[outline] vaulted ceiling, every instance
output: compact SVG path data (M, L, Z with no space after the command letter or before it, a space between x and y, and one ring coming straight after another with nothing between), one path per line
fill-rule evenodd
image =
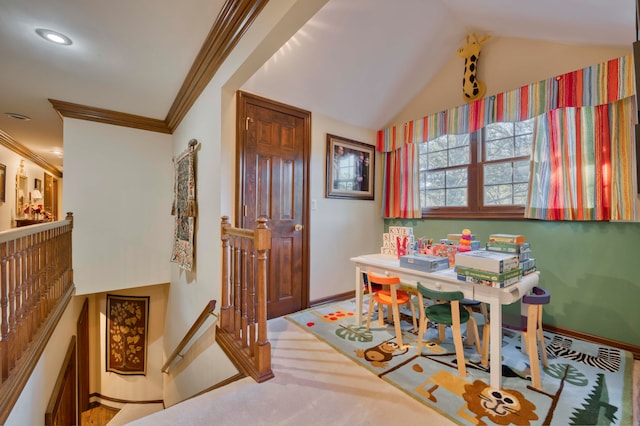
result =
M428 83L470 32L584 45L628 47L636 40L634 0L539 0L533 1L491 0L329 0L242 88L364 128L380 129ZM62 123L48 99L54 99L161 120L165 119L220 11L226 3L222 0L114 0L107 2L79 0L2 0L0 6L0 136L17 142L62 171L62 159L51 150L62 149ZM35 28L48 28L64 33L73 40L72 46L58 46L47 43L36 35ZM5 113L15 113L31 117L28 121L8 117Z

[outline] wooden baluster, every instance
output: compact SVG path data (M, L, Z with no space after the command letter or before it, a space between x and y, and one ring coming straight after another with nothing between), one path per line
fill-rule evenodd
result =
M247 284L248 274L248 244L250 242L243 238L241 241L242 265L242 276L241 280L242 294L241 298L242 302L241 310L242 314L241 327L242 346L247 348L249 343L248 336L248 307L250 302Z
M19 359L24 350L23 340L24 338L24 331L22 325L23 308L22 297L22 287L16 265L17 261L16 257L17 245L16 239L9 242L8 265L8 272L10 284L14 289L15 333L15 348L14 350L16 359Z
M249 299L248 308L249 310L248 315L250 327L249 330L249 352L252 356L255 352L255 343L257 338L256 331L256 306L257 302L256 297L256 258L255 245L253 241L250 241L250 253L248 261L248 269L249 275L247 279L249 287Z
M229 303L229 282L230 284L229 275L229 236L226 232L230 226L227 216L223 216L221 224L222 256L222 296L221 300L222 304L220 311L220 325L221 329L227 332L230 332L230 317L231 313Z
M0 277L0 312L1 316L0 321L0 331L1 335L0 346L1 349L0 354L1 367L0 365L1 381L2 383L8 378L9 372L9 360L10 358L8 340L9 340L9 335L8 300L8 286L6 276L6 267L7 243L1 243L0 248Z
M31 341L33 333L32 322L32 301L31 290L27 279L26 260L26 248L28 240L25 236L19 239L19 245L17 255L17 262L18 278L21 283L23 294L22 298L23 300L23 325L26 331L25 334L26 338L25 342L26 346Z
M234 236L233 240L234 258L234 329L234 336L236 340L240 340L241 314L241 303L240 299L241 295L241 273L240 268L241 264L240 253L240 249L241 237Z
M42 320L40 313L40 296L36 278L34 273L35 269L34 265L35 253L35 239L34 235L28 235L28 241L27 256L26 260L27 264L27 272L29 283L31 290L31 307L33 322L34 331L38 329Z
M7 242L6 253L2 260L2 275L7 281L9 297L8 304L8 327L9 325L8 337L9 372L15 367L17 359L16 356L16 304L15 283L10 273L11 266L10 264L11 258L10 258L12 250L11 245L13 241Z

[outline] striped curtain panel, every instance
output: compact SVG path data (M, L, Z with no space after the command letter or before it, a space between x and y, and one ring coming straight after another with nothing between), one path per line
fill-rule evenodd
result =
M525 217L548 220L634 220L632 177L634 132L632 127L636 120L633 59L628 55L485 98L397 126L378 131L377 150L385 155L383 214L385 218L412 218L421 216L402 216L415 210L414 202L416 196L401 191L418 191L418 173L404 173L416 181L398 182L403 177L394 173L417 169L417 165L402 162L419 160L417 156L401 155L397 152L407 145L416 145L446 134L461 134L474 132L493 122L516 122L536 117L535 154L538 161L532 168L532 174L529 203L526 207ZM552 163L544 163L544 155L554 155ZM576 176L578 170L574 163L583 168L580 176ZM550 197L543 201L543 193ZM604 156L610 156L606 162ZM393 163L394 167L386 168Z
M383 172L385 177L383 183L383 217L409 218L421 218L421 211L419 199L418 178L418 144L406 144L396 150L388 152L384 157Z
M556 109L536 118L528 204L525 210L525 217L533 219L550 220L588 221L633 220L635 216L633 195L635 191L633 187L633 118L635 114L634 97L608 104L590 107Z

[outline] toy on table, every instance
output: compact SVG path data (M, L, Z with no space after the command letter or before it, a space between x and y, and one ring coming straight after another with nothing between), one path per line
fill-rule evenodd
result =
M468 229L464 229L461 236L458 247L458 251L461 252L466 252L471 251L471 242L472 238L471 231Z

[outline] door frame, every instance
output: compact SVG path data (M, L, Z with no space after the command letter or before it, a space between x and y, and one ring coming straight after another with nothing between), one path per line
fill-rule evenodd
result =
M239 90L236 93L236 167L235 222L237 227L243 228L245 224L243 210L243 204L245 204L244 183L245 168L246 122L246 104L250 103L268 108L303 119L304 123L303 144L303 174L305 181L303 187L302 201L303 206L302 221L302 269L301 274L302 280L301 287L302 309L310 307L310 276L309 235L309 197L311 142L311 112L250 93Z

